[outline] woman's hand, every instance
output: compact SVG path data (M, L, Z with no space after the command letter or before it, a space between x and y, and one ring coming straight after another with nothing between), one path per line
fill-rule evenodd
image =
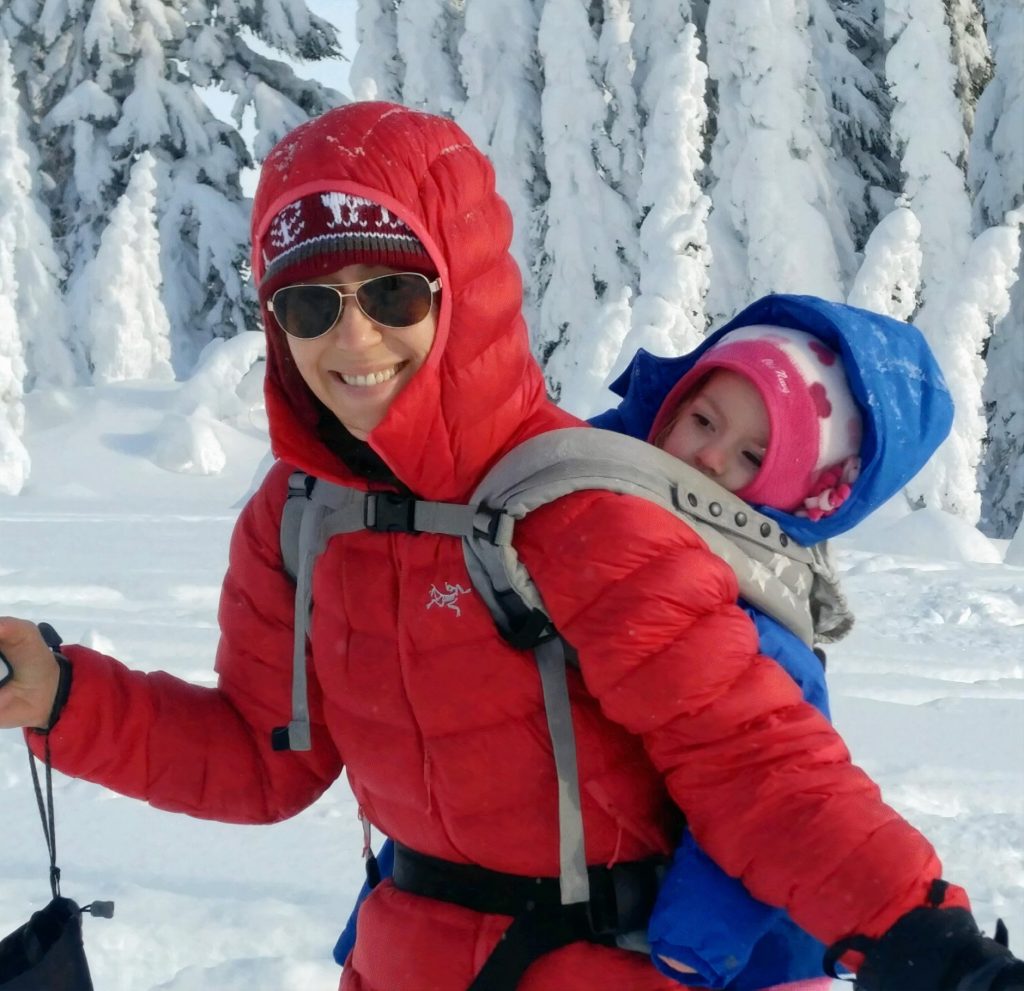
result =
M47 728L54 705L59 683L59 665L34 624L28 621L4 616L0 620L0 649L13 669L13 678L0 689L0 728L36 727Z

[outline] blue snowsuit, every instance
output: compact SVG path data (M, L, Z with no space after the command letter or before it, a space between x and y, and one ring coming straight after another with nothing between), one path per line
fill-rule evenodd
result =
M863 416L862 469L849 497L836 512L816 522L763 506L756 508L778 521L792 538L807 546L848 531L908 483L944 439L952 423L953 403L934 357L917 328L882 315L813 297L777 294L757 300L687 355L664 359L640 350L610 389L623 398L619 405L591 419L592 425L645 440L669 391L710 346L732 330L761 323L810 332L841 354L852 391ZM700 850L687 831L663 880L647 932L656 968L688 985L747 991L821 975L824 946L794 924L784 910L756 901L737 880L728 876ZM775 659L799 684L807 701L829 715L823 664L806 645L779 623L742 602L759 631L761 652ZM335 959L342 963L355 940L355 911L335 948ZM698 973L682 975L657 960L660 953L693 967ZM383 875L390 873L390 842L379 857Z

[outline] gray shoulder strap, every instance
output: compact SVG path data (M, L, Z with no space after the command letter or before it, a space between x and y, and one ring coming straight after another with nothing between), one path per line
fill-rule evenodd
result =
M776 523L680 460L634 438L596 429L571 428L539 435L521 444L495 465L472 495L470 503L502 510L513 521L564 495L586 489L600 489L642 497L683 518L735 572L743 599L775 618L810 645L815 637L809 597L814 577L815 558L812 551L795 543ZM533 608L543 608L534 584L519 560L510 538L502 542L464 541L464 551L473 582L497 617L501 615L500 596L515 593ZM488 597L488 587L495 588L495 594Z
M365 492L321 483L299 471L289 479L289 494L283 507L280 538L284 567L296 582L293 635L292 694L292 716L289 725L273 729L271 742L275 750L308 751L311 747L306 660L306 644L312 607L312 577L316 559L334 534L359 530L365 527Z

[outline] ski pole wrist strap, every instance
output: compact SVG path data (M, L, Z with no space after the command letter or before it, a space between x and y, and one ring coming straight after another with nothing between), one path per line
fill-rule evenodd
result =
M60 870L56 861L55 821L52 782L52 769L49 734L44 736L44 760L45 800L38 773L36 756L29 747L29 764L39 812L49 855L50 866L49 875L52 898L60 898Z
M38 629L46 644L49 648L58 667L58 682L52 706L45 725L35 727L37 732L48 733L56 724L67 702L71 690L72 666L66 657L61 653L60 648L63 642L61 637L50 624L44 622L38 624Z

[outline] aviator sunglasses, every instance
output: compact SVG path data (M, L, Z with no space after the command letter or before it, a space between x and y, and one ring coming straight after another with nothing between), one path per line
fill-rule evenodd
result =
M440 278L431 281L420 273L384 274L361 282L336 284L298 284L280 288L271 297L268 308L283 331L294 338L312 340L325 335L341 317L346 297L353 297L362 313L377 325L393 329L409 328L425 319L431 310L434 294L442 288ZM354 291L342 292L343 287Z

